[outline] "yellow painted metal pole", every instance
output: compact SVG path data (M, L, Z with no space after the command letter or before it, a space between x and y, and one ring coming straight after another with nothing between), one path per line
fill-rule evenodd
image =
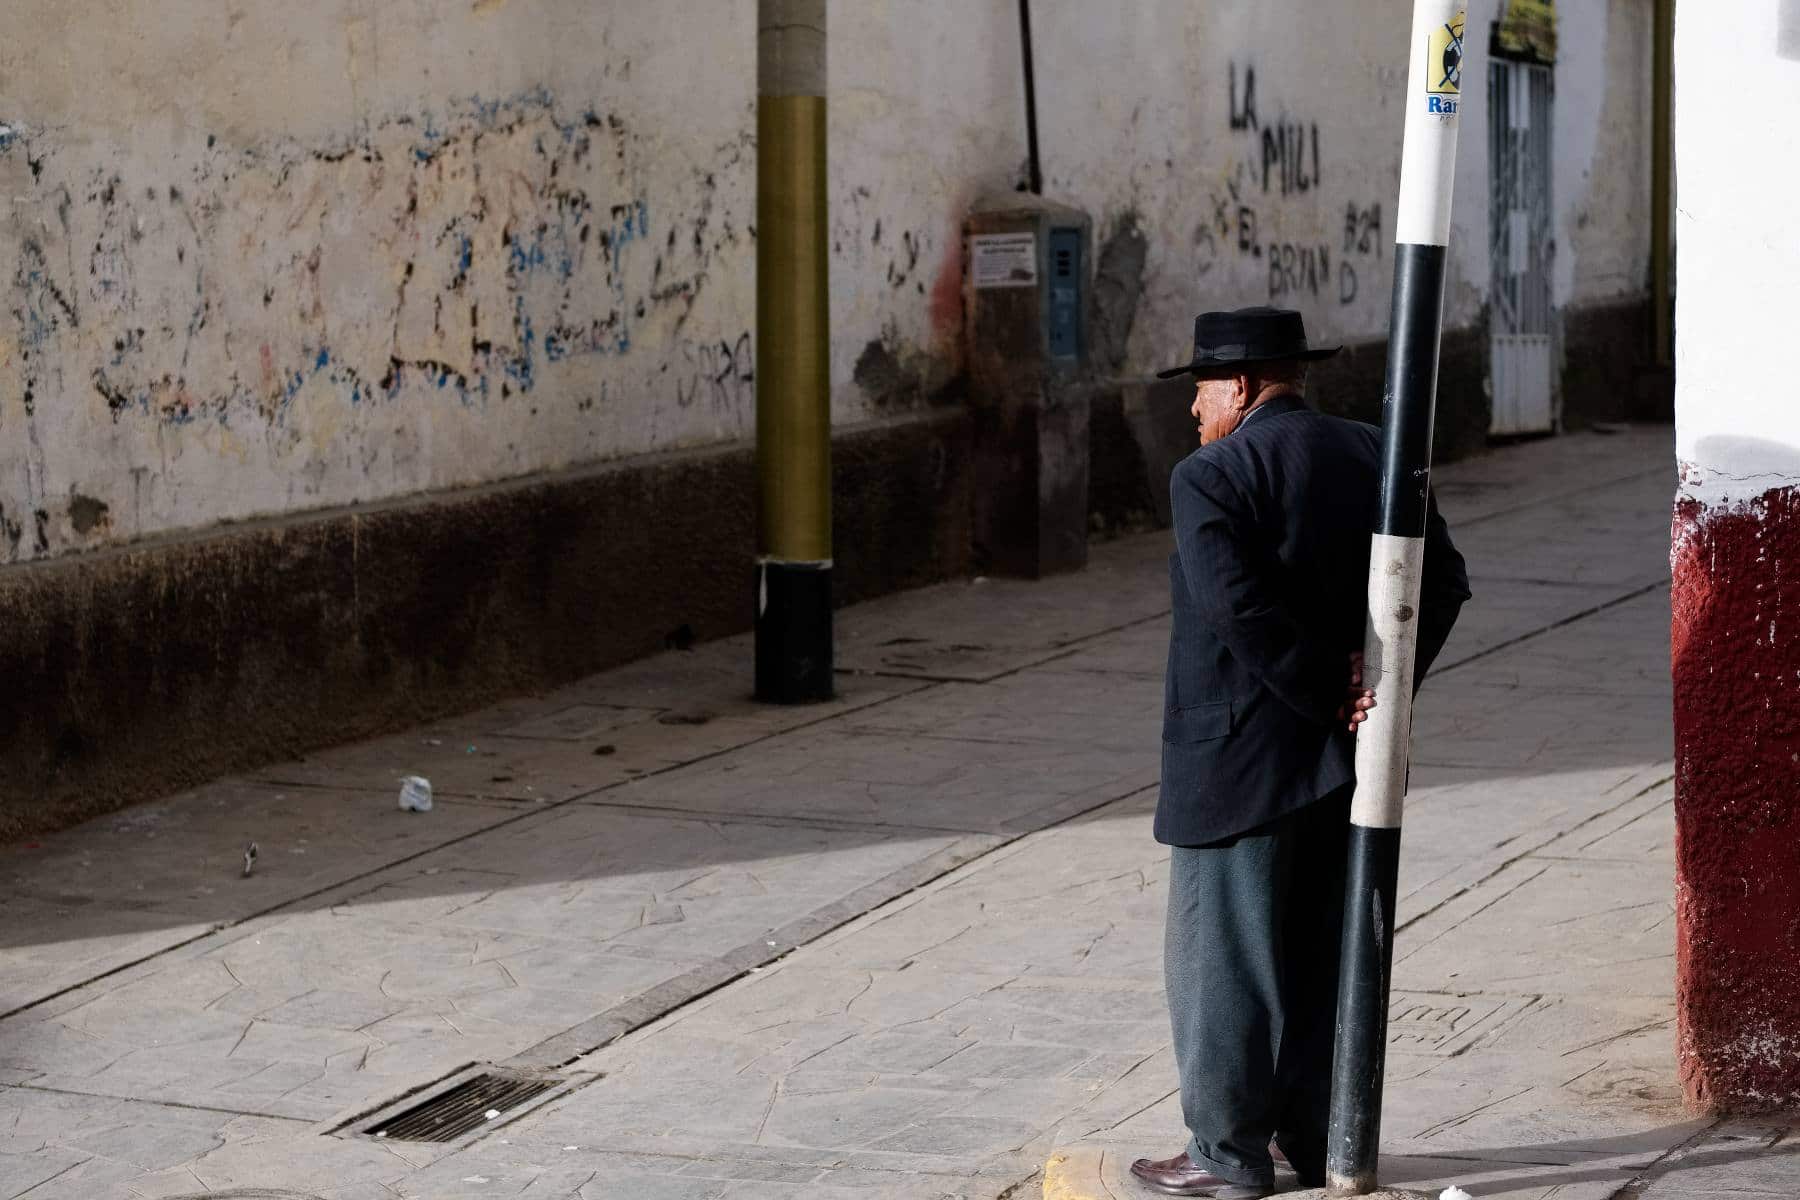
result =
M829 274L826 180L826 0L758 0L757 326L756 361L758 529L756 685L759 698L784 704L826 699L832 695Z
M1672 226L1674 173L1673 152L1673 83L1674 0L1655 0L1653 66L1652 246L1651 250L1655 363L1661 367L1673 363Z

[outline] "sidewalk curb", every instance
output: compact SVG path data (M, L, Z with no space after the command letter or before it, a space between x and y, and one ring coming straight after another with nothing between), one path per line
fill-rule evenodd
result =
M1121 1200L1121 1194L1105 1182L1107 1148L1093 1146L1074 1146L1055 1150L1045 1162L1042 1200ZM1359 1200L1434 1200L1436 1193L1383 1188ZM1322 1188L1281 1192L1284 1200L1327 1200L1327 1194ZM1129 1194L1149 1196L1149 1192L1140 1188Z

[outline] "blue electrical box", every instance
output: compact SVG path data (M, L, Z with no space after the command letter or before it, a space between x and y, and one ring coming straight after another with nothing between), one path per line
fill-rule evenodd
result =
M991 355L1010 364L1011 371L1034 365L1062 375L1084 367L1089 352L1085 327L1089 298L1091 220L1081 211L1032 196L1011 196L972 212L967 222L965 249L966 326L970 349L976 356Z
M1082 358L1082 317L1085 268L1083 261L1083 229L1069 227L1053 227L1049 230L1046 320L1046 343L1050 358L1075 362Z

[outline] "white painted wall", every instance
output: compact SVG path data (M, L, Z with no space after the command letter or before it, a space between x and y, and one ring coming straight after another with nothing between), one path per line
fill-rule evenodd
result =
M870 400L853 382L855 365L872 343L880 343L929 392L960 368L961 304L961 228L965 215L980 196L1011 191L1027 158L1016 0L833 0L828 9L832 258L833 418L841 423L871 416Z
M1136 211L1153 248L1144 301L1134 330L1129 366L1140 371L1182 360L1195 311L1268 301L1302 308L1316 337L1354 340L1378 336L1386 323L1410 5L1394 0L1359 6L1323 6L1296 0L1202 6L1168 0L1122 6L1102 21L1082 0L1040 0L1034 6L1046 189L1092 211L1102 238L1125 211ZM1352 208L1363 223L1347 238ZM1283 147L1299 160L1282 170Z
M1800 4L1772 2L1701 7L1678 4L1676 39L1676 154L1681 180L1676 226L1682 266L1677 308L1677 444L1685 495L1714 506L1742 502L1800 479L1800 391L1785 360L1800 328L1800 302L1794 287L1800 276L1800 131L1782 115L1800 112Z
M139 535L476 483L617 455L741 436L749 427L751 386L754 8L695 0L609 6L602 21L583 3L326 0L302 5L20 0L0 49L0 119L16 129L0 159L0 413L0 558L34 558Z
M18 0L0 53L0 310L0 563L229 521L376 500L747 436L753 424L754 3L694 0L601 4L565 0L328 0L302 5L94 0ZM1150 239L1150 257L1126 370L1143 373L1179 358L1195 310L1272 301L1300 306L1320 338L1380 338L1386 323L1409 3L1361 3L1035 0L1041 130L1048 190L1091 211L1102 239L1133 211ZM881 411L855 380L873 346L925 393L959 370L960 221L975 199L1015 185L1026 159L1016 0L833 0L830 51L834 420L850 423ZM1600 303L1644 289L1649 0L1565 0L1558 125L1558 302ZM1487 295L1484 35L1472 36L1449 310L1452 325L1478 321ZM1298 171L1263 178L1265 130L1300 130ZM1255 69L1256 124L1233 129L1231 79ZM1485 30L1495 0L1477 0L1469 29Z
M1650 0L1594 0L1590 3L1557 5L1562 17L1556 73L1555 195L1558 253L1554 298L1559 306L1605 303L1623 296L1642 296L1649 290L1654 7Z
M1094 212L1103 233L1126 209L1137 211L1152 239L1151 272L1131 347L1131 369L1144 370L1167 359L1197 310L1271 301L1300 308L1321 337L1357 342L1385 335L1393 230L1411 3L1401 0L1330 6L1293 0L1211 5L1145 0L1096 19L1094 7L1077 0L1040 0L1035 4L1046 175L1051 189ZM1650 0L1562 0L1556 87L1555 172L1556 304L1602 304L1645 293L1648 279ZM1499 0L1475 0L1469 6L1465 91L1446 321L1460 327L1481 318L1490 284L1486 95L1488 30L1500 8ZM1262 127L1302 125L1309 170L1312 129L1320 132L1320 179L1283 193L1280 173L1264 188ZM1232 128L1232 83L1235 73L1241 110L1248 71L1256 70L1258 128ZM1267 247L1294 248L1300 271L1270 271ZM1362 237L1378 207L1380 236ZM1257 232L1245 240L1243 209Z

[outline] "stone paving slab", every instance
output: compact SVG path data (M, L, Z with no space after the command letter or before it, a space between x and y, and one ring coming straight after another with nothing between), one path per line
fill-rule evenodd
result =
M1620 592L1606 585L1560 587L1552 589L1531 581L1475 579L1470 582L1475 601L1466 606L1433 670L1439 672L1451 667L1483 660L1520 639L1553 625L1572 620L1618 600Z
M72 830L0 848L0 901L14 917L0 931L0 1010L11 1011L211 931L499 824L507 815L487 807L446 803L429 815L400 812L394 794L323 789L279 789L227 780L172 799L141 805ZM243 850L255 840L259 853L251 876L243 877Z
M1141 796L987 858L889 911L584 1062L622 1089L615 1102L599 1084L526 1121L641 1149L660 1140L711 1159L728 1152L710 1144L778 1146L818 1123L807 1098L822 1090L832 1111L872 1103L872 1124L830 1142L868 1155L950 1126L966 1126L969 1162L1019 1168L1019 1154L1043 1153L1066 1136L1113 1137L1146 1150L1179 1140L1160 986L1161 915L1166 859L1142 836L1150 799ZM1503 997L1491 1020L1438 1054L1395 1053L1389 1142L1431 1153L1469 1154L1476 1166L1451 1165L1460 1176L1500 1177L1491 1154L1526 1156L1526 1147L1581 1140L1566 1155L1616 1186L1690 1132L1673 1106L1664 999L1643 999L1618 1009L1577 996L1539 994ZM743 1091L724 1119L689 1111L709 1078ZM1441 997L1446 1011L1493 997L1495 989L1484 986ZM1590 1128L1645 1139L1624 1150L1588 1136ZM1013 1145L984 1121L1027 1125ZM695 1071L692 1088L654 1086L679 1078L684 1066ZM1620 1096L1646 1111L1641 1118L1620 1120ZM1663 1087L1645 1099L1632 1094L1646 1079ZM1489 958L1517 942L1481 942ZM625 1100L647 1094L664 1097L641 1109ZM1553 1180L1519 1195L1549 1195L1559 1184ZM1501 1069L1518 1057L1533 1064L1528 1072ZM980 1090L1010 1079L1006 1092ZM975 1149L984 1129L996 1140ZM1429 804L1417 819L1431 825Z
M1660 586L1608 610L1606 622L1583 622L1567 637L1557 629L1515 647L1522 652L1491 655L1446 666L1455 672L1455 687L1509 689L1527 701L1541 691L1552 690L1566 696L1672 699L1671 680L1666 663L1617 661L1636 642L1668 639L1670 593ZM1554 647L1554 654L1543 653L1539 641Z
M509 702L463 717L451 718L403 733L264 769L254 778L271 784L362 788L396 793L401 777L418 774L431 780L437 794L536 803L572 799L883 702L923 686L908 680L845 677L832 702L794 707L759 705L752 698L750 643L739 637L685 651L669 652L540 696Z
M1161 735L1163 688L1160 674L1087 670L1091 658L1112 652L1117 634L1099 638L1078 655L984 685L949 684L862 712L834 724L831 731L890 738L946 740L1031 747L1031 757L1039 759L1071 746L1137 757L1146 745L1154 746ZM1158 638L1166 644L1167 627L1161 622L1153 623Z
M1749 1200L1756 1197L1790 1197L1796 1194L1796 1181L1800 1179L1800 1123L1760 1124L1753 1120L1727 1123L1700 1136L1657 1169L1631 1200Z
M1146 755L1096 755L1080 743L961 738L936 735L901 738L877 729L865 732L835 727L803 730L747 754L728 755L628 785L608 795L612 802L667 811L789 817L823 817L851 823L982 833L1018 833L1035 829L1150 785L1158 776L1158 765Z
M664 655L548 695L258 775L228 807L274 827L252 892L219 882L240 827L204 828L161 857L127 835L38 846L11 874L30 932L0 947L0 978L114 972L0 1020L0 1197L276 1195L345 1200L403 1197L1025 1197L1058 1146L1119 1164L1181 1138L1160 977L1165 854L1149 840L1167 598L1165 536L1101 546L1090 573L1044 584L953 584L843 613L844 700L812 710L766 710L747 701L747 641ZM1440 473L1442 501L1475 565L1477 600L1421 703L1405 855L1384 1165L1388 1181L1416 1189L1460 1182L1480 1197L1610 1197L1632 1181L1645 1195L1784 1194L1792 1137L1773 1127L1739 1134L1680 1112L1671 1064L1666 545L1668 432L1538 442ZM482 1060L595 1071L596 1079L453 1150L331 1133L340 1120ZM445 802L423 818L391 812L393 775L431 774ZM269 853L298 843L297 814L336 811L302 856ZM148 854L148 875L113 866ZM49 903L69 925L37 924Z
M765 937L865 884L946 849L955 837L751 822L721 823L577 804L381 873L325 906L252 923L231 940L111 986L97 985L40 1020L0 1024L0 1064L31 1073L34 1086L244 1110L317 1121L475 1061L506 1059L683 974L749 946L768 958Z
M1669 576L1667 523L1646 521L1647 513L1669 509L1676 480L1672 459L1666 471L1644 473L1609 487L1574 491L1529 508L1459 524L1454 503L1443 506L1458 546L1468 561L1472 581L1500 579L1537 582L1548 589L1602 585L1625 590Z
M845 672L984 683L1040 662L1064 649L1097 635L1165 615L1170 610L1167 583L1160 569L1168 554L1167 538L1152 535L1093 545L1085 572L1035 582L995 579L950 583L860 605L838 615L837 666Z
M28 1195L34 1200L90 1200L112 1196L191 1194L204 1189L185 1165L238 1141L298 1133L304 1125L259 1117L23 1089L0 1090L0 1195ZM175 1183L174 1191L148 1181L161 1179Z
M1607 433L1587 432L1534 440L1435 469L1432 482L1442 510L1461 526L1475 526L1501 515L1544 506L1587 491L1607 491L1648 478L1671 481L1676 465L1668 427L1644 425ZM1666 489L1659 501L1664 507L1673 489Z

